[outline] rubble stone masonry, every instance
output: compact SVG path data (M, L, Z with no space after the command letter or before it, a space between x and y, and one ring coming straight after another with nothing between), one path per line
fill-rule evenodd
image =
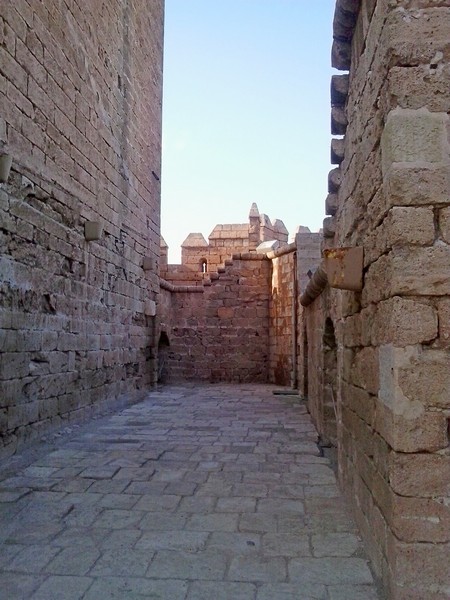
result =
M12 156L12 172L7 182L0 185L1 300L0 427L0 455L13 452L18 442L35 437L51 427L89 415L120 402L130 401L155 381L156 375L153 305L159 290L158 268L159 242L163 0L106 0L101 2L17 0L0 3L0 153ZM96 222L104 229L99 240L85 240L85 223ZM144 256L152 267L143 270Z

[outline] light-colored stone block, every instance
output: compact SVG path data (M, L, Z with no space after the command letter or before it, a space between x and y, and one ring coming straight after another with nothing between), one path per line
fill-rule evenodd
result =
M412 454L394 453L391 458L390 481L393 491L404 496L412 496L421 498L448 497L450 494L450 456L446 455L419 453L421 454Z
M150 316L152 317L156 316L156 302L153 300L149 300L149 299L145 301L145 307L144 311L146 316Z
M425 410L418 416L414 417L407 413L399 414L380 402L375 413L374 428L393 450L400 452L434 452L448 447L447 422L445 414L441 412Z
M438 244L432 247L415 248L393 251L392 258L392 277L390 290L392 295L424 295L437 296L450 295L450 245Z
M437 312L433 306L415 301L411 299L396 296L378 304L372 324L371 337L373 345L382 345L390 343L397 347L408 346L423 342L428 342L436 338L438 334L438 321Z
M402 415L406 418L415 419L420 417L425 412L425 407L423 403L417 400L412 400L403 394L399 384L399 373L400 369L406 366L410 366L419 355L420 347L416 346L410 346L403 348L396 348L391 344L387 344L379 347L379 372L380 382L379 397L382 403L395 414Z
M450 169L449 165L416 163L395 163L384 177L383 186L384 197L386 205L391 206L446 205L450 204Z
M432 207L428 208L414 207L392 207L385 222L386 238L386 246L391 247L394 245L404 245L408 244L415 245L432 245L435 239L435 233L434 212Z
M432 113L426 108L414 110L397 107L389 113L381 139L382 159L383 174L386 176L394 163L436 163L449 162L449 146L446 129L449 119L447 113Z
M450 357L448 351L442 350L425 349L422 351L416 351L412 353L409 361L398 363L398 384L402 394L413 402L419 402L426 406L447 409L450 407Z

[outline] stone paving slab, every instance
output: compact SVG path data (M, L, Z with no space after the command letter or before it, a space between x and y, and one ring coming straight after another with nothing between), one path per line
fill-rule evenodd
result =
M131 600L143 598L169 600L380 600L357 530L337 486L329 461L319 453L316 432L304 404L295 395L273 395L273 386L255 385L187 385L151 391L144 402L49 438L9 459L0 467L0 600Z

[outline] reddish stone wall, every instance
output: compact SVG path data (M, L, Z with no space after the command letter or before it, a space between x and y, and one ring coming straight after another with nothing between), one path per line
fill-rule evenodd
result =
M151 303L158 293L160 137L161 115L163 2L138 0L100 2L19 0L0 3L0 153L13 155L12 174L0 190L1 242L1 383L0 426L2 453L13 452L19 440L35 436L64 419L84 417L117 401L127 401L155 380L154 335ZM99 241L86 242L83 228L88 220L102 223L104 233ZM142 270L143 256L153 258L153 270Z
M390 600L423 599L442 600L450 594L450 571L442 567L448 560L450 537L450 461L448 427L450 393L449 300L450 292L450 242L448 231L450 172L449 118L450 108L450 65L447 51L450 27L450 6L439 1L412 2L363 1L357 13L358 4L338 1L335 23L334 66L351 72L332 81L333 133L346 135L344 140L334 140L332 158L339 166L330 173L327 209L331 217L323 223L328 247L360 246L364 248L364 285L361 293L330 290L329 299L319 298L304 312L308 323L310 360L325 363L326 347L319 351L328 315L334 324L337 346L338 451L341 483L352 502L376 570L383 581ZM326 381L320 373L314 383L309 382L311 410L322 429L327 420L320 418L320 397L324 397Z
M187 288L172 287L172 291L162 290L159 307L160 328L168 335L170 346L166 359L165 369L166 381L193 380L243 382L268 382L269 358L269 306L270 284L270 261L256 254L235 256L212 280L209 284L192 292Z
M206 241L202 233L190 233L182 244L181 265L167 264L165 258L167 254L167 246L163 240L162 244L163 268L162 276L169 281L181 281L180 273L191 271L197 274L217 272L233 254L243 254L255 251L258 245L266 241L276 241L280 244L286 244L288 239L288 232L282 221L277 219L272 223L268 216L260 213L255 202L251 207L248 223L240 224L220 224L216 225Z
M189 235L182 245L182 268L185 270L190 270L196 273L202 273L202 263L206 260L206 272L217 272L218 268L224 265L225 261L231 258L232 255L238 253L246 253L250 251L249 238L249 224L221 224L215 226L209 237L207 242L201 233ZM168 265L170 279L179 267L178 265Z
M272 267L272 276L270 310L270 359L269 380L277 384L292 387L296 386L295 360L296 328L297 319L295 313L297 309L296 292L296 255L295 250L271 259Z
M183 265L171 264L160 270L161 278L175 285L188 286L203 286L204 281L209 279L209 275L205 275L199 270L195 271Z

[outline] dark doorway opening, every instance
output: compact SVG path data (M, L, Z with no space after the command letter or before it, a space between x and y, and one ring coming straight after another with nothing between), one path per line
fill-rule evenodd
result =
M170 346L169 338L166 332L161 332L159 339L158 346L158 383L162 383L167 380L168 372L168 368L167 364L168 354Z

